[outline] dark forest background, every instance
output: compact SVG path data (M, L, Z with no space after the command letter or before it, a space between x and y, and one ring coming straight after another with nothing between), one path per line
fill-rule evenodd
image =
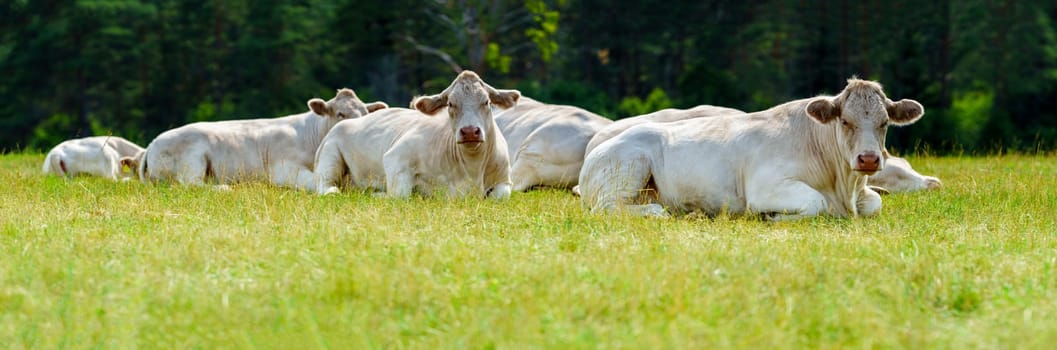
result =
M524 94L547 102L577 105L615 119L666 108L713 104L754 111L797 98L839 92L851 75L881 81L891 99L914 98L926 107L926 116L914 125L890 130L889 146L902 153L925 151L934 153L1053 150L1057 142L1057 1L912 0L628 1L565 0L551 1L394 0L208 1L41 1L0 0L0 150L46 149L67 138L105 134L123 136L144 146L161 131L193 121L271 117L307 111L306 101L312 97L331 98L337 88L352 87L365 101L382 100L394 106L405 106L413 95L440 92L461 68L475 70L494 87L520 89Z

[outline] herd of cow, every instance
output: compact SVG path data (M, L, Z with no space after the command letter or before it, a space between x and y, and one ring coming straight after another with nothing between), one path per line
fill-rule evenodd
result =
M889 155L884 147L887 126L912 124L924 114L923 106L912 100L890 101L876 82L852 79L840 94L796 100L754 114L728 108L704 105L685 110L667 109L615 122L577 107L546 104L521 96L517 90L494 89L473 72L464 71L440 94L413 98L410 108L390 108L383 102L364 103L350 89L341 89L330 101L314 98L308 101L309 112L278 118L193 123L161 133L145 149L117 136L99 136L65 141L51 150L44 161L43 172L65 176L88 174L116 179L136 177L145 182L170 181L191 185L212 184L219 187L255 180L329 195L351 187L371 190L388 197L406 197L414 193L459 197L467 195L500 199L539 186L571 189L591 211L617 211L652 216L697 212L711 216L720 213L760 215L777 221L826 214L839 217L874 216L882 209L880 193L913 191L940 188L940 180L916 173L905 160Z

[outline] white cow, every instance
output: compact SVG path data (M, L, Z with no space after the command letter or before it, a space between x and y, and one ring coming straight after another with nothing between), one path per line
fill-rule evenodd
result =
M150 143L139 165L140 177L145 180L175 180L182 184L201 185L209 178L222 185L248 181L266 181L280 186L311 190L316 183L312 169L315 153L323 138L332 127L342 120L358 118L388 106L383 102L364 104L351 89L342 89L329 102L315 97L307 102L310 111L281 118L203 122L190 124L164 132Z
M511 162L511 175L514 191L523 191L536 186L545 186L559 188L567 188L576 184L583 162L587 143L598 131L613 123L611 120L577 107L562 105L545 104L522 96L517 105L496 115L495 120L507 143Z
M375 113L364 118L340 122L326 137L318 150L316 163L317 189L320 194L338 193L341 184L350 184L354 187L386 191L387 196L397 198L409 197L415 189L421 194L431 195L439 192L451 197L474 195L499 199L508 197L511 190L509 158L506 143L493 118L491 104L505 109L515 106L521 94L515 90L497 90L487 84L472 71L463 71L444 91L437 95L417 97L411 103L415 110L395 108ZM434 116L444 110L447 117Z
M733 214L762 214L774 220L793 219L825 214L841 217L877 215L881 208L881 197L866 185L867 177L885 168L882 153L887 126L912 124L923 115L923 107L914 100L890 101L876 82L850 79L846 88L834 98L826 96L789 102L767 110L743 115L728 115L664 123L648 123L633 127L600 145L587 156L580 178L583 204L593 211L616 210L642 215L667 216L665 207L677 212L699 211L709 215L725 212Z
M910 192L928 189L933 190L941 187L941 183L938 178L930 176L924 176L916 172L906 160L902 158L891 156L886 151L882 153L885 158L885 167L875 174L868 177L868 184L874 190L881 194ZM702 105L689 110L667 109L640 116L622 119L617 121L598 132L590 141L587 146L586 153L588 154L601 143L619 134L633 126L649 122L668 122L730 114L745 114L744 112L736 109L706 105ZM579 186L573 188L573 193L579 195Z
M97 176L115 180L127 177L122 169L126 166L133 170L130 174L134 175L135 167L134 160L137 155L143 151L141 147L123 138L114 136L95 136L64 141L53 148L49 151L43 164L43 173L70 177L83 174Z

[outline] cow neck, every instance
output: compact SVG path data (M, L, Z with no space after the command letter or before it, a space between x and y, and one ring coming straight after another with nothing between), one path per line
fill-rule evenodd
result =
M330 123L330 117L319 115L311 111L293 117L302 119L299 124L303 126L301 129L298 142L302 144L305 148L303 149L315 151L321 143L323 139L329 131L336 123Z
M816 185L831 186L828 191L821 191L830 204L830 213L842 216L852 216L857 215L857 206L859 191L866 183L866 176L857 174L849 168L847 160L842 157L837 135L840 131L840 124L837 120L826 124L818 123L805 113L800 107L795 119L809 137L812 156L812 170L808 176L814 177L808 182Z

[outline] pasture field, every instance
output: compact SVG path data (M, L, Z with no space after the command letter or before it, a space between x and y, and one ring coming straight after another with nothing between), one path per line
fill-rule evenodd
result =
M41 153L0 155L0 344L17 348L729 348L1053 348L1057 336L1057 156L909 157L919 172L943 179L941 191L885 196L882 216L868 219L816 219L772 224L748 218L651 219L589 215L571 193L548 190L514 194L507 202L429 199L389 200L358 193L324 197L261 185L237 185L230 191L78 178L71 181L40 175Z

